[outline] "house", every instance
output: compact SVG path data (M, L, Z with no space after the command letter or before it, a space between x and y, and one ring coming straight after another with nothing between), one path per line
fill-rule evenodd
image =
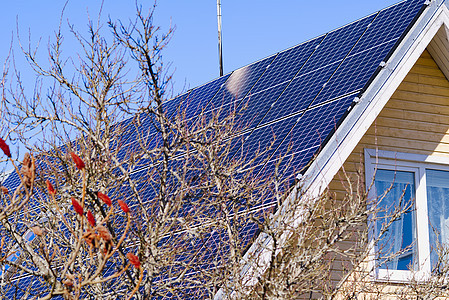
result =
M366 267L373 289L372 298L387 295L376 289L376 282L402 284L427 279L438 262L436 244L444 244L447 239L448 213L446 206L448 191L449 173L447 141L448 124L446 115L449 96L449 14L447 1L403 1L372 16L355 22L328 34L319 45L316 59L313 54L310 60L326 60L326 41L338 34L339 44L330 46L335 55L347 37L344 33L359 25L365 29L356 39L336 70L321 70L325 83L313 95L314 101L293 129L292 135L296 137L294 149L299 149L298 166L311 158L308 145L320 145L312 151L315 155L310 165L300 176L303 181L302 187L309 198L317 197L327 189L337 194L346 192L337 174L343 170L351 176L357 176L357 171L362 170L362 178L372 200L392 189L382 201L381 207L387 210L396 205L410 205L413 209L404 211L404 216L389 229L384 240L373 247ZM273 241L266 235L261 235L246 254L244 272L247 286L257 286L258 276L262 276L268 266ZM376 257L389 254L400 250L400 256L379 263ZM344 269L334 269L341 286L345 285ZM313 131L321 133L325 142L313 144ZM296 93L298 102L311 95L308 90L305 97L300 92ZM215 299L235 294L221 291ZM374 229L374 235L382 229L378 222ZM294 220L294 226L299 226L300 220ZM315 112L309 108L320 103L316 108ZM300 104L289 105L289 109ZM388 284L381 287L392 287Z
M449 98L449 13L447 0L406 0L354 22L244 67L194 89L167 102L164 108L169 116L183 110L188 120L203 112L213 111L218 108L224 113L235 106L247 106L238 121L249 125L231 150L232 156L239 152L248 154L248 159L265 160L260 169L272 169L277 157L287 153L294 167L290 171L300 182L300 194L311 199L318 197L327 189L341 194L344 189L338 177L344 168L351 176L361 169L366 187L372 181L375 187L368 191L374 200L392 185L395 191L406 191L400 200L417 208L412 210L406 209L403 218L392 226L382 251L388 256L392 251L402 254L382 263L376 262L380 247L374 247L366 262L369 273L368 280L374 287L377 282L389 281L397 284L408 282L412 274L425 278L430 273L435 260L434 245L438 239L445 241L447 220L444 197L449 186L449 151L447 137L449 123L447 105ZM257 224L242 228L241 233L248 248L242 262L242 285L249 290L255 288L269 266L273 241L267 234L258 234ZM213 261L214 253L220 246L220 232L211 232L206 242L211 248L204 257L205 264ZM215 296L217 300L230 296L239 297L230 279L228 288L222 287ZM337 283L343 288L351 279L343 269L335 269ZM263 201L253 209L262 213L273 209L278 203ZM7 289L7 298L21 293L19 280L30 281L30 277L17 279L18 284ZM295 211L286 200L273 216L281 215L287 210ZM385 208L397 205L398 197L384 197ZM257 150L269 146L271 150L265 153L263 158L253 157ZM205 292L197 288L189 297L205 298ZM301 218L296 218L288 225L295 230L301 224ZM11 176L3 184L13 186L18 182L17 177ZM276 242L287 243L294 231L292 230ZM151 120L143 120L149 129ZM193 247L205 247L195 242Z

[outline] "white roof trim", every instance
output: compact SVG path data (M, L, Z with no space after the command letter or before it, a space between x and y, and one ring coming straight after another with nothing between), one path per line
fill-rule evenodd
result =
M449 10L443 3L447 5L448 1L440 0L433 0L419 18L376 77L364 93L357 105L356 104L303 176L302 182L307 194L306 199L312 199L321 194L342 166L344 162L359 142L387 102L423 52L442 27L447 33L449 26ZM272 249L272 240L267 234L261 234L252 245L245 255L242 261L242 269L241 274L244 280L240 284L249 288L258 283L258 277L262 275L268 266L271 255L269 249ZM235 292L228 296L222 287L213 299L236 298L240 295ZM277 214L281 213L287 209L290 201L286 201ZM289 238L290 234L285 233L279 242L285 241ZM298 227L300 219L295 219L291 227ZM232 289L232 282L229 282L229 288ZM296 197L296 190L291 196Z

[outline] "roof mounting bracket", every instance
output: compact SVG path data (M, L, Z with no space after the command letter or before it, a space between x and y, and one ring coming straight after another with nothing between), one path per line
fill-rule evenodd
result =
M430 5L432 1L433 0L426 0L424 3L424 5Z
M383 68L386 66L386 62L384 61L382 61L379 66Z

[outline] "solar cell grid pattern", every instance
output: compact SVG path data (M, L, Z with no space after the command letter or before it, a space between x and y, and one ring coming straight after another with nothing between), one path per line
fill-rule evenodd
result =
M356 94L352 94L312 108L306 111L298 120L290 134L285 138L273 156L280 155L287 152L288 147L292 148L291 152L295 155L296 159L303 160L300 153L308 150L309 149L315 149L315 152L321 147L324 141L330 133L336 129L339 121L343 115L347 112L348 108L351 104ZM305 164L296 163L293 163L298 172ZM311 155L309 150L309 155Z
M180 105L179 109L181 113L186 113L186 118L189 119L194 116L198 114L206 107L209 102L215 95L226 81L230 74L227 74L200 87L192 90L182 101Z
M346 57L348 53L365 31L374 18L373 14L360 20L328 33L318 47L311 57L307 62L298 75L310 72L329 64L340 61Z
M242 110L238 121L247 126L245 131L238 133L230 155L246 155L248 159L253 158L258 149L263 150L271 144L271 149L256 159L257 167L261 174L270 174L278 158L286 155L284 162L291 158L293 163L289 170L293 176L308 164L323 146L324 141L333 133L359 93L391 50L422 7L424 0L407 0L321 36L256 62L217 79L166 102L163 108L171 115L185 110L187 118L193 120L203 111L212 111L220 108L226 111L237 104ZM198 270L213 269L216 258L226 256L227 249L222 242L226 240L226 234L217 229L201 238L193 238L185 256L177 256L178 261L192 257L198 264L186 273L194 280ZM247 222L238 229L243 249L248 245L258 231L258 226L252 222ZM191 287L186 282L183 298L204 298L207 291ZM158 140L156 129L151 129L151 118L143 118L143 132L150 139ZM274 204L271 199L260 199L260 205L256 206L262 219L265 212L272 209ZM177 236L170 236L161 240L160 247L171 246L177 242L185 242ZM154 197L154 192L144 179L139 187L147 199ZM12 188L20 183L17 175L11 175L2 185ZM130 146L140 133L131 130L124 138ZM178 271L172 269L166 274L161 274L159 280L163 281ZM14 293L22 293L16 287L10 286L7 297L13 297ZM136 178L147 176L149 169L131 175ZM182 209L185 214L196 207L185 205ZM33 280L29 277L22 280Z
M334 72L338 65L336 61L335 63L314 70L296 77L293 80L277 101L273 105L263 120L264 124L293 114L296 114L308 108L316 96Z
M307 108L327 81L329 80L342 61L367 29L369 24L374 20L375 14L359 20L325 35L321 42L315 46L314 50L304 62L304 65L297 68L296 77L289 84L286 91L280 94L274 94L279 97L257 97L248 101L250 103L247 115L253 118L253 107L262 108L268 103L274 106L263 119L263 123L273 122L272 121L300 111ZM259 109L256 125L268 110ZM279 71L275 69L267 72L265 78L268 78ZM287 57L291 55L288 50L278 55L278 57ZM317 38L306 44L316 45L318 38ZM275 64L278 60L279 59L275 59Z
M170 117L174 115L178 109L180 104L182 103L184 99L186 99L189 95L190 91L187 92L172 99L166 102L165 102L163 106L167 116Z
M302 67L316 49L316 47L320 44L324 37L322 36L279 53L274 60L269 66L267 72L265 72L261 78L250 91L251 93L255 93L261 90L264 90L271 86L291 80Z
M266 89L253 94L251 93L245 98L242 101L241 110L242 108L241 114L237 118L237 122L247 128L252 128L258 125L264 116L282 93L287 86L288 86L288 82L284 82L277 85L272 86Z
M361 40L352 51L352 53L358 53L374 46L379 45L392 40L396 40L401 36L422 7L425 1L423 0L408 0L386 9L380 11L378 16L374 20Z

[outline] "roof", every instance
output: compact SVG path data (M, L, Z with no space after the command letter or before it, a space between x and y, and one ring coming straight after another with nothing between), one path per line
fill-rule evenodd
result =
M231 153L245 153L250 160L258 148L272 147L261 160L268 161L260 166L260 172L273 170L276 158L286 153L291 157L294 168L290 173L294 178L299 174L305 177L311 189L320 192L324 182L329 182L341 165L336 164L331 167L337 151L349 140L351 145L357 142L349 133L357 129L357 121L369 112L369 105L392 75L415 40L414 35L419 35L434 16L443 1L406 0L310 40L241 68L189 91L167 102L164 108L170 115L185 108L186 118L195 119L201 111L206 114L219 110L223 113L235 107L246 108L237 121L247 125L238 138ZM241 234L248 243L258 233L257 226L249 226L243 229ZM266 237L259 237L249 250L252 254L263 243L269 243ZM273 207L275 203L261 200L258 210L263 211ZM249 267L242 270L251 276L264 270L249 271ZM14 178L8 178L4 184L13 185ZM151 131L149 121L143 121ZM211 233L210 240L218 239ZM157 132L151 133L157 141ZM217 293L217 299L223 294Z
M249 126L243 133L245 141L237 146L242 148L244 153L253 153L257 147L264 149L272 142L275 134L273 151L267 154L274 158L286 152L288 145L292 144L292 153L295 157L293 164L298 171L303 169L325 144L350 109L361 96L381 68L382 62L386 61L423 9L424 0L417 1L404 1L308 41L273 55L237 70L194 89L174 99L167 104L167 110L174 110L177 106L195 108L187 111L187 117L193 117L201 110L209 111L217 108L248 105L239 121Z

